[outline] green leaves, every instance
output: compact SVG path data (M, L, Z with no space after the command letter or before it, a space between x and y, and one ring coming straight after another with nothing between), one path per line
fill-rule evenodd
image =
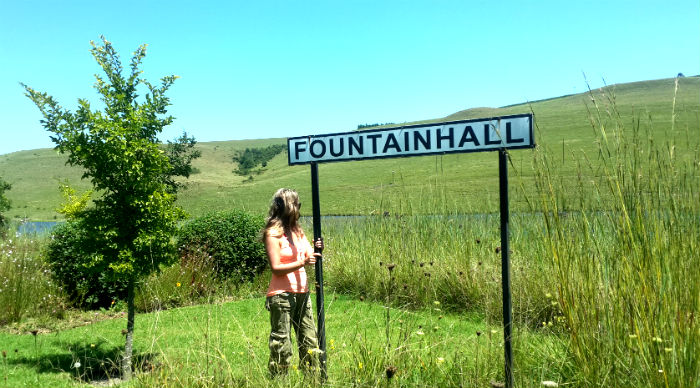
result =
M2 231L5 226L5 219L1 212L3 212L10 209L10 202L5 196L5 192L11 189L11 185L5 181L0 176L0 235L2 235Z
M158 134L174 120L166 114L170 102L166 93L177 77L173 75L161 78L161 86L155 87L142 77L140 66L146 55L146 45L140 45L131 58L128 77L123 76L124 69L118 54L110 42L102 37L102 43L91 42L91 52L104 74L95 76L94 86L105 106L102 111L94 110L86 99L79 99L76 113L65 110L50 96L23 84L27 96L37 105L44 117L43 126L54 135L52 139L60 152L68 154L68 163L81 166L85 170L83 178L91 180L94 190L102 196L93 200L94 206L86 208L86 198L75 199L67 208L75 217L80 228L98 242L91 246L90 258L101 261L91 267L109 269L110 276L125 279L146 275L163 263L172 262L175 250L171 237L175 232L178 221L184 218L184 213L174 205L176 189L172 184L172 174L186 170L186 166L179 166L180 170L174 171L171 161L178 159L170 157L159 148ZM138 99L138 90L144 88L149 92L144 99ZM182 161L188 167L189 159Z

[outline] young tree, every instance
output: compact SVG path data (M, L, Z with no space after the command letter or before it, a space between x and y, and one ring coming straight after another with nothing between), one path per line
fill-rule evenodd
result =
M5 196L5 191L9 190L11 189L11 185L5 181L0 177L0 236L1 238L4 234L6 223L6 219L2 213L10 209L10 202Z
M95 86L105 106L103 111L93 110L87 100L79 98L79 108L73 113L63 108L50 96L23 84L27 95L43 113L42 125L53 134L51 138L60 152L68 155L68 164L84 167L83 178L91 180L94 190L102 196L93 200L94 205L74 215L90 236L91 244L94 248L89 266L94 271L108 271L118 281L126 281L128 285L128 314L124 357L122 363L123 378L128 381L132 374L132 349L134 325L134 294L135 282L158 268L160 264L170 264L175 258L175 246L172 238L178 221L184 217L184 212L174 204L175 195L167 183L173 169L165 152L159 146L157 136L174 118L166 114L170 102L166 93L177 77L169 76L163 77L158 87L141 78L142 72L139 67L146 54L146 45L142 45L135 51L131 60L129 77L125 78L119 56L109 41L102 37L102 44L92 43L92 54L104 72L104 77L97 75ZM142 99L138 98L141 91L147 92Z

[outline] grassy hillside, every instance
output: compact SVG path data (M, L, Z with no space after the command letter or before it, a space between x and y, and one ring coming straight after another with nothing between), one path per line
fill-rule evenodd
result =
M319 168L321 186L322 214L367 214L385 212L431 212L444 207L450 211L471 212L493 212L498 210L498 172L496 152L363 161L323 164ZM671 123L674 99L674 79L668 79L613 85L589 94L578 94L500 108L474 108L423 122L434 122L534 112L537 126L535 136L538 146L556 161L562 179L575 179L578 173L577 163L584 152L592 162L596 164L596 146L590 120L619 121L631 130L636 120L652 120L654 130L653 136L660 141L673 136L676 144L684 144L687 137L697 137L700 129L700 77L680 78L675 101L676 120L673 130ZM308 205L310 201L310 178L308 166L287 166L286 153L276 156L261 174L252 176L252 180L232 173L236 166L232 160L236 151L273 144L284 144L286 139L253 140L198 143L203 156L193 163L198 172L190 177L189 188L180 194L179 203L193 216L212 210L242 208L255 212L264 212L273 191L282 186L297 188ZM0 175L14 186L8 195L13 204L8 217L36 220L61 219L54 210L62 200L58 188L59 181L66 180L80 190L88 189L90 183L80 180L81 170L63 165L66 159L49 148L0 155ZM512 151L511 186L511 205L513 209L526 209L526 203L517 190L522 186L526 191L533 186L532 150ZM312 209L307 205L301 210L307 215ZM329 128L328 133L345 129ZM619 116L610 108L613 103Z

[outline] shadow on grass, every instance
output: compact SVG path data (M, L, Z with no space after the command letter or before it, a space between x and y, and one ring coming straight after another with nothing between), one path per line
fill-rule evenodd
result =
M66 372L70 374L73 379L84 382L93 381L100 381L121 378L121 363L123 351L123 347L114 346L103 341L91 344L76 342L68 343L63 341L55 343L57 347L65 350L52 353L43 353L36 356L28 355L24 357L9 359L7 364L20 365L35 369L37 373L49 374ZM140 353L134 352L132 368L134 372L149 372L155 370L155 353Z

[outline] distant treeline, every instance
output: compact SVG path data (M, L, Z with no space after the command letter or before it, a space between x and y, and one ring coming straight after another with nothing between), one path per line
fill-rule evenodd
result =
M234 172L239 175L249 175L257 166L266 167L268 162L278 154L286 149L286 145L272 145L260 148L246 148L243 152L239 152L232 158L234 162L238 163L238 168Z
M386 122L388 123L383 123L365 124L358 124L357 127L358 130L361 129L373 127L376 127L386 125L392 125L396 123L390 122Z

